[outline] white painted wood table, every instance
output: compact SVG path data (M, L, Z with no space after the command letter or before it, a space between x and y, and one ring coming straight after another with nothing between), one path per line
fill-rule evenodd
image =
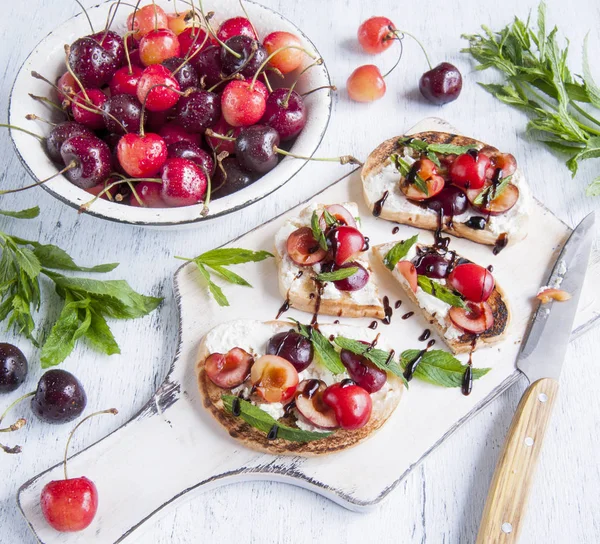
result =
M441 115L467 133L515 154L528 175L535 194L564 221L573 226L599 202L585 197L583 188L599 171L586 163L573 181L560 161L536 143L527 143L523 135L525 116L491 98L474 83L479 77L494 78L474 72L469 58L457 52L464 44L459 34L476 31L482 22L496 29L510 21L515 13L523 17L535 3L464 0L454 5L440 0L410 3L393 1L323 0L263 0L305 29L325 57L334 82L339 86L330 127L318 155L327 156L350 153L363 158L379 141L399 133L425 116ZM238 484L200 495L144 525L137 535L139 542L167 543L200 542L363 542L474 542L487 490L503 439L525 384L522 380L446 441L378 507L368 514L354 514L312 493L283 484L259 482ZM82 264L118 261L122 264L110 277L127 279L136 290L166 297L160 309L145 319L112 324L123 354L107 358L80 345L62 367L78 375L89 395L88 411L116 406L120 415L95 419L80 430L72 444L73 452L93 443L130 418L148 399L165 376L175 350L177 318L170 282L178 264L173 255L193 256L236 237L307 198L344 173L344 166L312 163L286 188L237 214L188 231L157 231L113 224L76 213L40 190L3 197L1 209L17 209L37 204L43 209L40 218L29 221L0 218L0 229L25 237L62 245ZM599 398L600 368L597 359L600 331L596 327L572 343L561 381L561 391L541 460L521 541L525 543L592 543L600 540ZM343 89L347 76L357 65L374 62L385 68L394 62L395 51L371 59L358 51L355 32L360 21L377 13L390 16L398 26L421 36L435 63L446 59L460 67L466 82L459 100L440 109L423 102L415 85L426 64L416 44L406 41L404 60L388 81L388 93L380 102L362 106L349 101ZM26 480L59 461L70 426L49 426L33 420L28 427L11 437L24 447L21 456L0 455L0 543L33 543L33 539L15 504L16 489ZM13 1L2 4L0 110L6 113L9 90L20 64L39 39L79 9L75 2ZM568 2L548 1L549 24L558 23L571 39L571 62L577 74L583 35L591 28L592 57L597 69L600 50L600 12L596 0L576 0ZM0 134L1 188L25 185L30 180L14 155L7 133ZM28 343L4 333L3 339L18 343L30 360L30 377L20 393L33 389L42 372L37 361L39 353ZM3 407L20 392L1 398ZM29 413L24 405L13 415Z

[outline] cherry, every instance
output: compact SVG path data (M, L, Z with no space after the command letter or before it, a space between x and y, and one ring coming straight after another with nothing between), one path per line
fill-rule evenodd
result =
M104 112L104 123L108 131L117 134L124 134L127 132L138 132L140 128L142 106L136 97L128 94L121 94L110 97L103 105L102 108Z
M365 52L372 54L378 54L388 49L394 42L396 35L392 30L395 29L394 23L389 19L385 17L371 17L365 21L359 26L357 35L359 43Z
M252 384L256 389L257 394L269 403L278 402L284 402L293 396L299 381L298 377L298 373L295 368L290 362L283 358L275 355L263 355L256 360L252 367L250 376Z
M162 111L167 110L174 106L179 99L179 84L167 68L159 64L155 64L145 68L139 80L137 88L137 97L142 104L150 111Z
M216 198L222 198L240 190L250 185L256 181L256 175L244 169L235 158L230 157L220 161L220 166L216 167L214 181L213 185Z
M68 448L73 435L82 423L94 416L102 414L118 414L115 408L91 414L82 420L73 430L70 434L66 444L63 464L64 468L64 480L57 480L49 482L43 487L40 497L40 504L42 513L47 522L56 530L62 532L73 532L80 531L88 527L95 517L98 506L98 492L94 483L86 477L68 478L67 467L67 458Z
M227 75L239 72L243 76L249 78L253 76L260 68L268 56L266 49L257 41L249 37L242 35L238 35L228 39L225 43L226 47L220 49L222 71ZM239 55L235 56L232 51Z
M168 158L181 158L190 160L195 163L211 175L214 173L215 166L212 156L195 144L187 141L182 141L173 143L167 145Z
M340 226L331 230L327 237L332 249L334 263L339 266L354 258L357 254L365 249L365 238L359 230L350 226Z
M54 126L45 140L47 153L54 162L62 162L62 157L60 151L61 146L65 141L74 136L94 136L93 132L84 126L78 123L70 121L67 121Z
M28 364L26 358L19 348L9 343L0 343L0 393L6 393L14 391L24 382L28 372Z
M419 88L421 93L426 99L435 104L444 104L456 100L460 94L462 87L462 77L460 71L453 65L446 62L442 62L422 75L419 82Z
M136 184L135 189L137 195L145 207L152 208L166 208L167 206L162 198L161 193L162 190L161 183L149 182L140 182ZM133 193L130 198L129 205L136 207L141 207L140 203Z
M168 110L153 112L145 110L144 115L144 128L151 132L159 133L162 128L167 124L170 116L172 112L172 109Z
M38 383L37 388L31 402L32 411L40 419L46 422L56 424L69 422L81 415L87 403L87 397L83 386L73 374L61 369L52 369L43 374Z
M124 41L120 35L110 30L103 31L90 35L89 37L95 40L106 50L113 55L118 66L122 66L126 61Z
M56 86L59 91L58 96L64 109L70 108L70 100L67 98L74 98L76 94L82 90L82 88L75 80L72 74L67 70L57 81Z
M468 333L475 334L480 334L493 327L494 321L494 317L493 312L490 306L487 302L483 302L479 303L469 302L466 309L458 307L451 307L448 314L453 324L458 328Z
M450 217L460 215L466 212L469 207L469 202L464 192L456 186L448 185L443 188L438 194L429 199L425 200L425 204L428 208L437 212L441 211L444 216L448 216Z
M224 118L231 126L248 126L257 123L262 117L266 108L266 103L267 89L260 81L245 81L235 80L229 82L226 86L221 97L221 105Z
M161 172L162 184L161 195L167 206L178 207L196 204L202 201L206 194L208 182L207 173L195 163L188 159L176 158L166 160Z
M77 39L71 46L68 55L68 61L71 68L81 83L86 88L98 88L109 83L109 82L120 65L115 58L114 55L102 47L95 39L88 37Z
M327 255L327 251L320 247L314 236L310 227L301 227L290 234L287 241L286 247L289 257L297 264L305 266L311 266L323 260Z
M334 204L325 206L325 209L335 218L339 225L346 225L352 227L357 228L357 224L355 219L348 209L338 204ZM320 226L323 231L327 230L328 226L323 213L319 221Z
M261 123L269 126L276 130L282 142L293 139L302 131L306 124L307 120L306 108L302 96L292 90L281 88L273 91L267 98L265 112L261 120Z
M254 359L249 353L238 347L230 349L226 354L216 353L211 353L205 361L204 368L209 379L217 386L226 389L230 389L238 386L245 382L249 375Z
M386 91L386 86L385 81L378 67L374 65L363 65L354 70L348 79L347 84L347 88L349 96L352 100L359 102L371 102L379 99L383 97Z
M270 338L267 344L266 354L275 355L282 357L291 363L298 372L301 372L310 366L312 362L314 354L312 343L307 339L292 329L288 331L279 333Z
M196 70L201 81L203 81L206 86L213 87L222 81L223 77L220 59L221 58L220 47L214 46L210 46L189 59Z
M300 415L310 423L318 427L326 429L334 429L338 426L334 411L323 402L323 394L328 386L321 380L312 379L302 381L298 386L295 398L295 405Z
M151 133L140 135L129 133L122 137L117 146L117 154L119 162L127 174L135 178L144 178L153 176L158 173L165 163L167 159L167 147L165 141L159 135Z
M72 102L72 111L75 121L93 130L98 130L104 128L104 118L102 112L102 106L108 99L106 95L99 89L88 89L90 90L80 92L76 94Z
M405 180L401 183L400 187L401 191L405 194L408 199L418 201L424 201L439 194L445 188L445 181L442 176L435 174L424 181L427 188L427 193L423 192L416 184L416 183Z
M417 292L418 282L417 272L414 264L410 261L402 260L397 263L396 268L406 281L410 287L414 294Z
M448 273L450 263L444 256L437 253L426 253L423 255L418 255L413 260L413 264L414 264L418 275L423 275L435 279L445 278Z
M274 55L269 61L270 65L278 70L284 75L300 67L304 58L304 53L300 50L302 43L298 37L288 32L280 31L276 31L266 36L263 42L263 44L269 56L280 48L289 47L295 48L286 49Z
M167 145L182 141L188 142L200 146L201 144L201 134L187 132L182 126L175 122L169 122L162 126L159 131L159 134L164 140Z
M172 57L162 62L162 65L172 72L180 87L181 91L185 91L189 88L198 86L199 82L198 76L195 69L185 59L178 57Z
M179 13L167 13L168 21L168 28L178 35L185 31L188 27L187 26L187 20L189 16L189 12L183 12Z
M137 96L137 85L143 72L143 68L133 64L130 70L128 66L124 66L118 69L113 76L109 84L111 95L126 94Z
M179 34L178 37L180 45L180 54L189 59L196 58L199 54L199 53L207 48L212 44L212 40L207 36L207 32L203 29L200 29L196 27L189 27Z
M351 380L345 380L339 383L336 383L328 387L323 393L323 402L334 410L338 424L341 428L349 430L355 430L365 426L368 422L370 418L372 410L372 401L368 392L363 388L357 385Z
M75 166L66 171L64 175L74 184L82 189L86 189L94 186L103 181L110 175L112 160L110 149L105 142L93 135L77 135L65 140L60 149L61 156L65 165L69 165L73 162Z
M354 353L343 348L340 353L340 357L342 362L348 371L351 379L370 394L379 391L386 382L387 378L386 372L378 368L363 356Z
M481 204L475 204L475 200L481 192L481 190L472 189L467 191L467 197L473 206L492 216L503 214L510 210L516 203L519 197L519 188L510 182L499 195L494 197L494 190L491 183L486 183L483 190L491 190L490 201L486 203L484 198L484 202Z
M206 140L210 147L217 153L226 152L231 155L235 153L235 141L224 140L207 134L206 136ZM210 130L218 135L236 138L240 133L243 127L233 127L222 117Z
M169 29L153 30L141 38L139 45L139 51L140 59L143 65L147 66L161 63L166 60L172 57L178 57L180 54L180 45L177 35Z
M234 17L224 21L219 27L217 32L217 36L220 41L225 42L232 37L237 36L244 36L257 41L258 38L250 21L244 17Z
M482 188L486 180L486 170L490 164L490 160L488 156L482 153L472 152L467 152L457 157L450 167L449 172L450 181L455 184L465 189L478 189Z
M278 156L276 149L280 142L279 136L276 130L265 125L255 125L245 128L241 131L235 142L235 152L238 162L245 168L256 173L263 174L273 169L278 164Z
M474 302L484 302L489 298L494 289L495 283L493 276L486 268L473 263L465 263L457 266L452 271L448 277L447 282L450 286L461 294L466 300Z
M86 190L86 192L105 200L120 203L124 203L129 198L131 191L128 185L124 183L113 185L117 182L122 181L120 177L113 175L108 178L105 181Z
M163 29L168 28L169 21L164 9L154 4L144 6L136 11L132 12L128 17L126 26L128 31L134 31L133 36L137 41L150 32L156 29Z
M179 99L175 112L175 121L183 127L186 131L190 132L201 133L218 122L221 116L221 108L220 97L216 94L208 91L198 90L185 95Z
M341 291L357 291L363 288L367 283L369 279L369 272L360 263L351 261L342 265L334 266L332 270L336 270L353 267L357 267L357 271L352 275L346 278L339 280L333 282L336 288Z

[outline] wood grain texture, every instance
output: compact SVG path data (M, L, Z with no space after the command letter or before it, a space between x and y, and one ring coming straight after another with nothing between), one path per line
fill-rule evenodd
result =
M485 506L476 544L509 544L518 542L520 532L527 509L528 499L534 480L537 462L541 452L547 427L551 417L560 385L556 379L544 378L535 382L527 389L520 402L512 422L494 474Z
M441 115L470 135L514 153L523 166L536 195L565 222L572 226L598 206L598 200L586 198L582 188L597 174L597 162L583 163L577 178L572 181L561 160L523 135L527 116L489 97L475 81L497 81L496 74L475 72L469 58L458 52L465 44L459 34L476 32L482 22L496 29L535 8L538 2L464 0L451 6L444 0L421 2L330 0L325 11L323 0L261 0L293 20L308 33L326 59L334 82L340 88L328 132L318 154L326 157L348 152L362 159L378 143L427 116ZM362 543L367 535L374 542L474 543L492 474L510 421L525 387L524 379L440 447L372 513L358 516L310 492L279 483L251 482L222 488L181 505L146 525L137 541L155 544L181 544L193 542L275 542L282 544L305 542L304 531L310 526L314 542ZM71 445L74 452L100 439L135 414L158 387L167 372L175 350L176 313L171 289L172 275L178 265L173 255L194 255L232 239L302 201L341 175L349 167L321 164L308 165L301 180L237 214L234 221L224 218L196 231L164 232L116 225L77 214L40 189L2 198L2 209L19 209L37 204L44 210L40 218L26 222L0 217L0 228L26 238L62 245L82 264L118 261L124 263L109 276L127 279L137 290L167 297L158 312L144 319L111 324L122 348L121 356L104 357L81 345L62 367L77 374L88 391L89 411L115 406L121 411L115 418L97 418L79 430ZM572 342L561 378L561 389L530 499L530 509L521 533L521 543L597 543L600 539L600 471L595 452L600 449L600 405L598 401L600 328L594 329ZM346 78L359 64L376 63L384 70L395 62L396 50L373 58L359 51L356 41L357 24L371 15L386 15L424 41L434 62L450 61L461 69L465 81L460 99L441 108L423 102L415 85L426 66L417 45L406 40L404 62L387 80L388 92L382 100L369 105L351 103L343 89ZM14 438L25 450L19 458L0 456L0 543L33 544L34 539L17 509L15 499L17 486L59 460L70 426L49 426L33 421ZM6 112L11 85L22 61L40 38L80 9L74 1L2 2L0 110ZM600 10L597 0L548 1L548 25L557 24L571 39L570 64L574 73L581 73L581 49L583 38L590 28L590 56L598 74ZM30 181L14 154L6 131L0 134L1 188L23 186ZM34 387L42 372L38 365L39 351L8 333L2 339L17 342L32 363L29 378L21 390L0 399L3 406ZM30 415L25 404L14 415ZM85 6L95 5L94 0L82 0Z

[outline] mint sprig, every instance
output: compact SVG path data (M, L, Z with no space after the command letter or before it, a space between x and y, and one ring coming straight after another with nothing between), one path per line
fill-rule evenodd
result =
M266 434L270 432L275 424L277 427L277 434L276 438L296 442L309 442L325 438L331 435L331 432L313 432L287 426L280 423L260 408L247 401L231 395L222 395L222 399L225 410L229 413L233 415L233 402L239 402L240 411L239 416L248 424Z
M384 264L388 269L393 271L399 261L405 257L413 246L418 240L418 235L414 235L414 236L404 241L399 242L392 247L386 254L384 258Z
M445 387L461 387L464 375L467 365L463 364L451 354L443 350L434 350L423 353L419 363L414 370L414 377L432 384ZM405 350L401 355L400 360L400 365L404 368L414 360L421 352L419 349ZM474 380L479 379L490 371L490 368L476 368L472 367L472 376Z
M473 201L473 204L478 206L481 205L489 198L491 203L495 198L500 196L508 186L513 176L511 175L504 177L500 181L496 186L492 185L487 187L478 194Z
M405 145L422 153L426 154L428 158L438 166L440 166L439 160L435 154L437 153L445 155L452 154L461 155L476 147L472 146L459 146L451 144L429 143L419 139L410 137L404 137L397 142L401 145Z
M327 251L328 247L327 246L327 241L324 233L320 226L320 220L316 211L312 213L311 222L311 228L313 236L319 245L321 249Z
M318 361L333 374L340 374L346 371L338 353L328 339L315 327L304 325L290 317L296 326L299 334L310 340Z
M394 163L397 169L404 178L406 179L411 171L412 167L407 161L397 154L392 154L390 158ZM427 196L429 195L427 184L418 174L415 174L413 182L418 189L418 190Z
M353 275L359 270L357 266L351 267L341 268L337 270L330 272L323 272L316 275L315 278L316 280L324 282L332 282L340 280L345 279Z
M452 306L462 308L466 308L466 305L462 297L458 295L443 285L423 275L418 275L417 280L418 286L427 293Z
M213 282L209 268L223 279L234 284L249 287L253 286L239 275L226 268L227 266L252 262L258 262L274 256L266 251L254 251L241 248L217 248L204 253L194 258L175 257L175 258L195 263L199 271L206 283L209 291L217 303L221 306L229 306L229 302L220 286Z

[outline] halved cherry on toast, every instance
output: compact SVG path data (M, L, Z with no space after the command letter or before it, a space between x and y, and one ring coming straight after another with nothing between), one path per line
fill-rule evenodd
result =
M368 392L363 388L359 386L351 379L347 379L329 386L323 393L323 402L334 410L337 422L341 428L348 430L355 430L365 426L368 422L370 418L372 410L372 399Z
M475 204L475 201L482 191L492 191L490 197L494 196L492 185L489 181L482 189L471 189L466 191L467 197L473 206L493 216L505 213L511 209L517 202L519 198L519 190L517 186L509 182L500 193L499 195L486 201L485 196L482 204Z
M328 239L331 244L333 255L333 260L335 264L339 266L351 260L365 249L365 239L361 232L354 227L348 226L341 226L331 230L328 235Z
M449 312L449 316L453 324L458 328L468 333L476 334L480 334L494 326L494 318L491 306L486 302L474 303L476 302L468 302L466 308L452 307Z
M264 355L257 359L251 369L251 381L258 395L267 402L271 403L280 402L284 402L292 397L296 390L299 380L298 373L293 365L287 360L275 355Z
M312 265L317 263L324 259L328 253L320 247L313 235L312 230L308 227L301 227L290 234L287 241L287 250L288 254L293 261L300 265Z
M235 347L230 350L225 354L217 353L213 353L208 356L205 362L205 370L210 380L219 387L226 389L230 389L239 386L247 379L254 360L251 355L241 348Z
M396 267L398 271L406 280L409 284L413 292L416 293L418 285L417 280L417 273L416 268L412 262L407 260L402 260L397 263Z
M487 269L474 263L464 263L455 267L449 275L447 279L447 284L463 295L466 300L473 302L485 302L490 296L494 289L495 283L493 276Z
M357 225L355 219L349 211L344 207L338 204L329 205L324 207L340 224L352 227L357 228ZM321 230L325 231L328 226L325 219L324 214L322 214L319 222Z
M432 197L441 192L445 185L445 182L442 176L438 175L436 166L430 159L419 159L413 165L410 173L404 181L400 184L400 188L407 198L411 200L421 201ZM420 189L411 177L418 177L425 182L427 189L427 194Z
M327 389L327 385L323 381L315 379L303 380L299 385L295 397L295 401L296 407L300 414L310 423L318 427L325 429L333 429L338 427L338 425L334 410L323 402L323 393Z

